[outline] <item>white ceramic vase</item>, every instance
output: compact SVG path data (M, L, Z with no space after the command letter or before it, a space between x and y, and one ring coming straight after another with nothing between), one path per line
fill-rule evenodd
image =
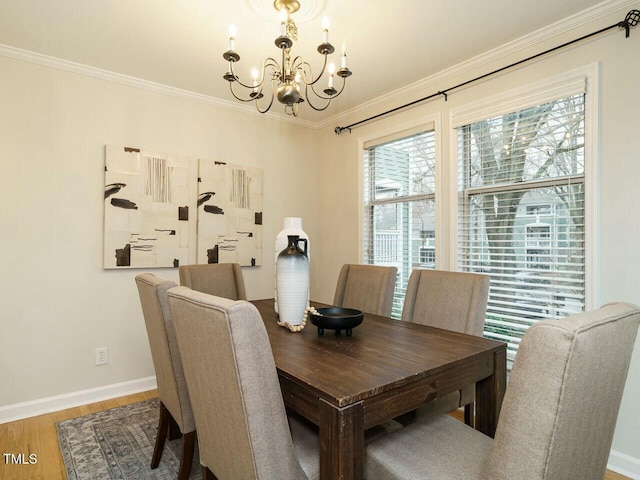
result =
M301 218L295 217L286 217L284 220L283 228L277 235L275 241L275 247L274 262L276 266L274 270L274 307L277 314L279 312L278 301L276 276L277 276L277 264L278 256L288 245L288 235L298 235L300 239L307 239L307 259L310 259L310 244L308 235L303 231ZM309 302L309 293L307 293L307 307Z
M305 310L308 304L309 280L309 262L306 254L307 250L307 239L301 239L296 235L288 235L288 245L282 250L278 256L276 267L276 276L277 298L279 309L279 321L291 325L301 325ZM300 248L299 244L304 244L304 249Z

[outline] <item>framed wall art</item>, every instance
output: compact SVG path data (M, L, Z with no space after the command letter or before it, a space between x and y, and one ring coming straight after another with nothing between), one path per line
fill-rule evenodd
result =
M134 148L106 146L105 179L104 250L104 268L136 268L175 267L189 262L195 248L195 238L191 238L190 231L191 212L196 210L190 203L195 191L196 173L187 157L142 151Z
M263 176L262 169L200 159L199 164L198 195L198 214L197 263L237 263L243 266L257 266L262 264L262 232Z
M184 156L146 151L137 148L107 145L105 151L104 269L133 268L163 268L196 263L237 263L243 266L260 266L262 261L262 194L263 176L262 169L229 164L217 161L201 160Z

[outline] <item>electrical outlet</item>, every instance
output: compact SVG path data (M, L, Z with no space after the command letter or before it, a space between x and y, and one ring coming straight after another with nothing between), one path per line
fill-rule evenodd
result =
M96 366L108 364L108 348L106 347L102 347L100 348L96 348L95 351L95 362Z

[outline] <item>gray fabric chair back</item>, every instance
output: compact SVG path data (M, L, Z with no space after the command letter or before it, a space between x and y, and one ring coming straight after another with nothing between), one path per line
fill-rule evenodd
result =
M601 480L604 476L619 408L640 318L640 310L633 305L622 303L608 304L598 310L561 319L541 321L530 328L523 339L516 357L500 415L486 477L497 480L529 479L558 480Z
M177 285L173 282L161 279L149 273L138 274L135 278L138 289L156 375L158 390L158 397L174 418L183 434L195 431L195 426L190 401L185 381L182 364L176 340L172 314L167 297L167 291Z
M412 272L408 284L402 314L402 320L473 335L479 336L483 334L490 280L487 275L472 273L417 269Z
M179 266L179 272L180 284L195 290L217 296L234 300L245 300L247 299L241 267L236 263L222 263L218 264L186 265Z
M395 288L397 271L397 267L386 267L371 265L362 265L346 264L342 267L337 284L333 304L340 307L357 309L369 313L390 317L393 304L393 296Z
M264 323L257 309L248 302L234 301L197 292L185 287L178 287L168 292L169 300L174 316L177 338L185 369L187 383L191 397L197 427L201 463L220 479L262 479L297 480L307 478L295 455L273 356Z
M487 275L472 273L424 269L414 269L409 279L402 312L402 320L463 333L479 336L483 334L489 289L490 279ZM456 392L426 404L417 413L421 417L450 412L465 405L465 422L472 425L473 408L472 404L475 399L475 384L471 384Z

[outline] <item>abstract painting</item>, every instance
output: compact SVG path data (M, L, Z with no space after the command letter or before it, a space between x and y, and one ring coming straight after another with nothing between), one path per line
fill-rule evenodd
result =
M190 212L197 210L193 200L196 190L197 171L188 157L140 151L141 149L106 145L105 173L104 268L135 268L174 267L192 262L195 243L191 229Z
M197 234L197 263L237 263L242 266L259 266L262 262L262 235L263 173L261 168L240 166L214 161L201 159L198 163Z
M198 263L237 263L243 266L259 266L262 262L262 233L263 169L229 164L224 162L203 160L185 156L145 151L138 148L107 145L105 149L104 269L137 268L163 268Z

